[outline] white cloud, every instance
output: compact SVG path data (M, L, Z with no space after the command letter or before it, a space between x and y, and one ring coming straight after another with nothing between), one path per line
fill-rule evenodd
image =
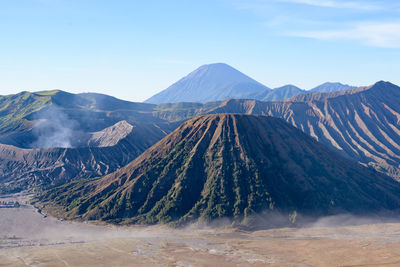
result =
M336 8L352 9L369 10L376 10L381 9L381 7L377 5L369 3L366 2L368 1L358 1L360 2L353 1L321 0L277 0L275 1L281 2L292 3L303 4L307 5L323 7Z
M389 48L400 48L400 22L394 22L390 23L367 23L359 24L348 29L338 30L308 31L291 33L288 35L324 40L349 40L360 41L365 44L371 46Z
M266 17L266 21L262 24L267 27L270 32L274 32L279 35L285 35L312 38L312 39L342 41L351 41L374 47L389 48L400 48L400 22L399 18L400 6L400 2L371 0L236 0L243 5L237 6L243 9L247 9ZM281 8L283 3L294 5L304 5L304 7L327 7L316 11L309 8ZM351 9L346 11L341 9Z

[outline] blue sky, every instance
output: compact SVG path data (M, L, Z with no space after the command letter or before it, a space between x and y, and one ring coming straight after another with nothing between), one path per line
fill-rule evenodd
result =
M225 62L270 87L276 87L290 83L308 89L327 81L338 81L354 85L368 85L380 80L388 80L400 85L400 2L393 0L382 1L372 0L252 0L154 1L50 0L0 0L0 94L8 94L26 90L30 91L60 89L72 92L101 92L134 101L141 101L160 91L202 64Z

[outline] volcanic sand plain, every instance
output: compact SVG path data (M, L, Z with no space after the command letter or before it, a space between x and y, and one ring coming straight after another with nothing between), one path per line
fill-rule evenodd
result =
M19 208L0 209L0 266L392 266L400 266L400 223L373 223L344 216L333 219L321 220L304 228L280 228L250 231L229 227L220 227L216 228L191 226L179 229L174 229L163 226L131 226L119 227L107 225L95 225L83 223L63 221L38 213L31 205L23 205ZM339 226L334 223L346 220L356 225Z

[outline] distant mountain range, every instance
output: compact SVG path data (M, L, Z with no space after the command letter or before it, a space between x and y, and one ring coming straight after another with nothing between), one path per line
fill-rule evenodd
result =
M322 84L310 90L309 92L313 92L311 93L318 92L324 93L340 91L348 89L354 89L358 87L351 86L346 84L336 83L327 82L327 83Z
M107 174L123 166L133 160L149 147L175 129L180 123L171 123L154 117L152 113L156 106L148 104L130 102L99 94L72 94L57 90L35 93L23 92L18 94L0 97L0 192L17 191L39 186L45 186L61 184L76 179L91 178Z
M170 223L179 224L197 221L208 221L219 218L232 218L240 223L251 224L251 217L263 211L278 212L285 215L287 223L296 221L296 215L322 216L340 213L371 214L400 209L400 183L386 176L348 160L333 152L307 135L280 119L263 116L231 114L218 114L197 117L186 122L172 133L150 148L135 160L119 170L102 178L91 181L79 181L46 191L39 197L40 206L52 211L59 211L58 215L71 219L101 220L119 223ZM273 219L275 215L266 213L266 219Z
M261 101L276 101L289 98L298 95L302 94L306 94L308 92L305 90L303 90L293 85L287 85L271 90L258 92L254 94L248 94L245 98L249 99L253 99Z
M234 99L204 103L174 103L157 105L142 103L134 103L99 94L72 94L61 91L52 91L32 93L24 92L14 95L0 97L0 141L3 145L0 151L0 191L24 189L38 185L54 185L77 179L91 178L107 174L124 165L134 159L152 145L168 134L186 120L198 115L218 113L239 113L269 115L281 118L346 157L372 167L397 179L400 179L400 120L400 87L386 82L379 82L372 86L327 93L304 93L282 101L266 102L252 100ZM111 149L113 153L102 153Z
M30 189L41 193L37 200L37 205L63 217L77 219L96 219L119 223L163 223L182 224L194 221L206 221L227 217L244 224L251 223L256 213L271 217L278 212L289 223L294 221L298 211L301 215L322 216L346 212L362 214L400 211L400 87L388 82L380 81L371 86L355 88L337 83L326 83L308 91L289 85L272 90L225 64L212 64L201 67L150 100L161 104L135 103L96 93L72 94L58 90L0 96L0 194Z
M195 105L181 103L179 110L170 108L177 104L158 105L159 112L154 115L171 121L187 119L196 115L222 113L238 113L267 115L282 118L294 126L313 137L330 148L351 159L358 161L363 164L369 165L400 180L400 87L388 82L378 82L372 86L329 93L315 93L299 95L283 101L271 102L264 102L253 100L240 100L232 99L220 102L215 102Z
M263 101L274 101L286 99L300 94L304 94L310 92L331 92L356 88L351 86L338 83L325 83L308 91L299 88L293 85L287 85L272 90L230 66L223 63L217 63L215 64L203 65L169 87L145 101L147 103L159 104L164 103L191 102L198 102L202 103L214 101L218 101L228 99L253 99Z
M0 96L0 143L12 145L23 148L60 147L73 147L80 146L79 142L81 135L87 132L92 132L99 131L120 121L125 120L130 123L140 122L145 123L149 121L161 128L164 128L165 121L155 119L151 113L155 107L155 105L125 101L106 95L90 93L80 94L73 94L58 90L32 93L28 92L22 92L18 94L6 96Z

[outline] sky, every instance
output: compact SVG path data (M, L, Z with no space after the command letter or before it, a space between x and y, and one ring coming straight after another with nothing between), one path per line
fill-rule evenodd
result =
M85 92L95 92L107 94L131 101L142 101L167 87L203 64L224 62L271 88L292 84L307 90L325 82L340 82L356 86L369 85L383 79L400 85L400 1L392 0L195 0L129 0L0 0L0 95L11 94L23 91L34 91L59 89L74 93Z

